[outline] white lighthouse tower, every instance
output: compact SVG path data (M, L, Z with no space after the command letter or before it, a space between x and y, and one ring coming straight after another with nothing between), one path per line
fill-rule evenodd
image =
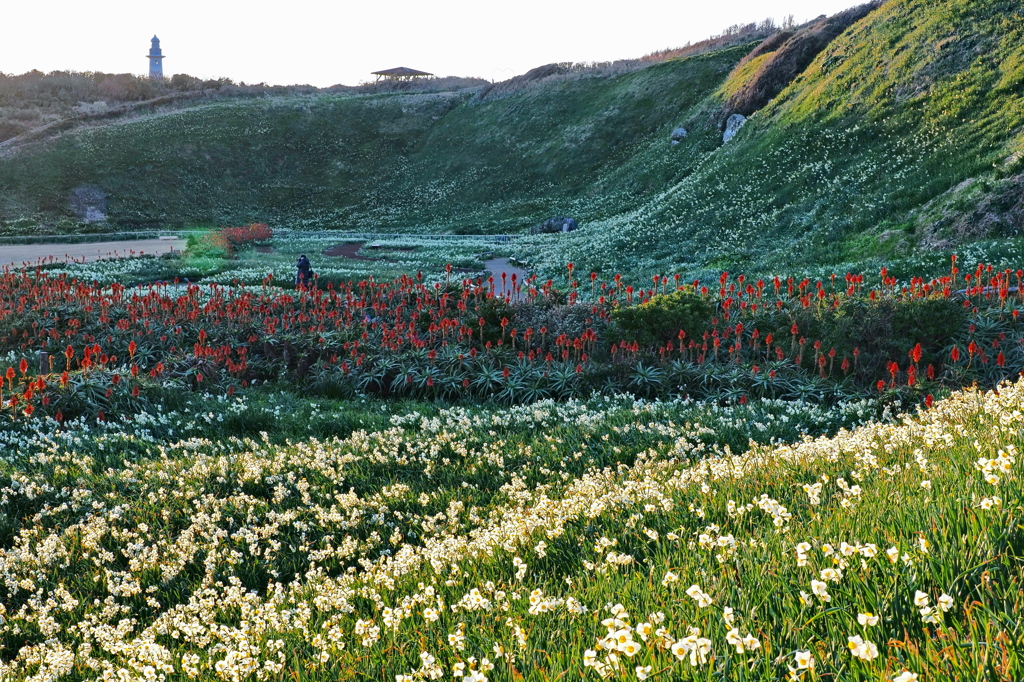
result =
M164 57L161 50L159 38L154 35L151 42L151 48L148 55L149 63L149 78L153 80L159 80L163 78L162 61Z

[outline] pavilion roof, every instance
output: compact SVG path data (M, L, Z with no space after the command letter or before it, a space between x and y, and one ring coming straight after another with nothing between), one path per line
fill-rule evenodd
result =
M399 77L426 76L430 76L434 74L405 67L398 67L395 68L372 72L372 75Z

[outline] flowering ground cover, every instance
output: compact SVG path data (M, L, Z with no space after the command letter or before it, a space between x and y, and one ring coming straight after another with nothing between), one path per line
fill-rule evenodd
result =
M4 429L2 568L2 671L6 679L442 679L498 680L572 678L810 680L1018 679L1020 664L1020 465L1023 383L991 393L963 392L890 423L870 422L867 406L761 402L732 407L688 401L638 402L624 397L499 409L320 404L296 411L292 395L205 397L177 412L152 411L108 423L23 420ZM280 440L279 415L287 409L312 433L341 413L372 426L340 436ZM240 421L271 430L261 435L228 436Z
M7 271L0 277L0 405L0 675L7 679L397 679L679 679L910 680L1019 677L1022 545L1019 461L1024 383L959 392L970 381L992 387L1024 367L1019 270L953 261L943 276L899 278L887 271L821 278L752 278L727 272L705 282L667 276L636 284L567 269L560 280L494 281L440 266L412 274L336 279L325 273L311 290L276 280L294 256L284 248L260 278L252 254L198 283L169 280L127 287L116 280L139 265L131 261ZM422 246L394 244L388 258ZM360 267L393 267L386 261L357 261Z

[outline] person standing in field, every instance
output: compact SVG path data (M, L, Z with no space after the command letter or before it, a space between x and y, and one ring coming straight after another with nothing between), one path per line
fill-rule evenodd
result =
M310 286L312 281L313 272L310 261L305 254L301 254L297 262L296 286Z

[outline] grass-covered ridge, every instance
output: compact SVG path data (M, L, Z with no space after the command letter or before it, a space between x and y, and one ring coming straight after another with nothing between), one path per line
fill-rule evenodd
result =
M837 263L913 253L920 246L947 246L984 235L1006 238L1020 231L1019 208L1009 196L1021 169L1022 127L1024 123L1024 53L1020 4L995 0L973 2L894 0L867 16L830 44L802 74L766 108L756 113L733 141L703 159L694 173L641 210L604 221L559 250L556 257L623 271L642 259L648 271L671 270L686 263L773 269L798 263ZM1001 191L1002 200L992 202L987 215L971 216L972 209ZM547 258L548 250L540 248L535 258ZM968 185L972 194L957 202Z

